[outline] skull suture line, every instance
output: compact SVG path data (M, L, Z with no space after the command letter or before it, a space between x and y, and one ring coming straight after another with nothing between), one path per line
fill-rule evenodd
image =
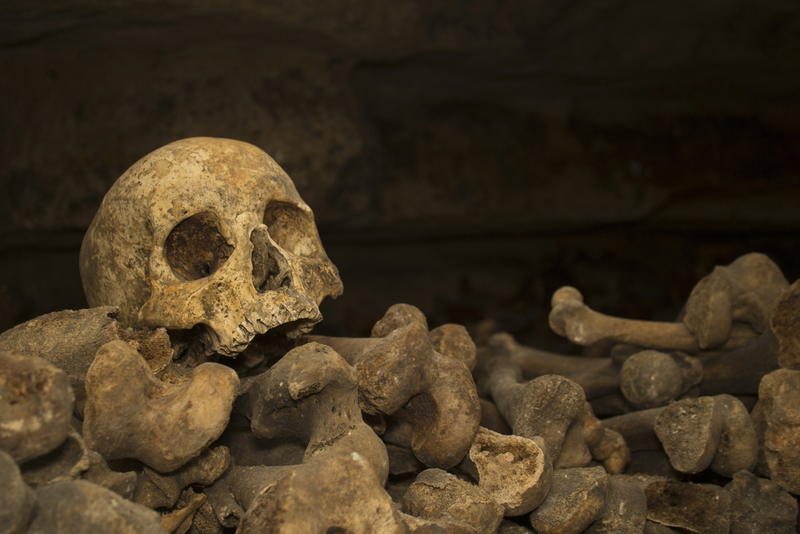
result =
M233 356L245 349L256 335L280 326L291 337L306 333L322 318L317 305L327 296L337 297L343 290L337 269L329 260L320 241L311 209L303 202L287 174L264 152L248 143L216 138L194 138L174 142L145 156L124 173L110 189L85 236L80 253L80 269L89 306L113 305L120 308L119 319L124 325L190 329L199 324L208 326L204 341L208 351Z

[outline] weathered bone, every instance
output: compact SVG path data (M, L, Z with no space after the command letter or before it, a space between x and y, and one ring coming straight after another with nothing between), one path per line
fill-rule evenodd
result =
M665 353L653 350L646 350L634 354L624 362L620 371L620 389L628 401L637 409L646 409L667 405L682 393L683 379L680 368L673 358Z
M700 386L702 395L710 395L722 393L737 394L757 394L761 380L765 375L779 368L794 369L800 368L800 330L797 326L800 322L800 280L797 280L776 298L770 317L768 326L756 341L732 351L706 354L699 356L703 366L704 376Z
M306 462L335 445L338 449L357 452L372 465L379 480L384 483L388 475L388 458L384 445L368 425L363 422L358 404L358 381L356 371L330 347L316 343L307 343L289 352L267 372L245 381L244 393L236 405L250 418L253 435L268 441L298 441L308 444L302 461Z
M731 531L735 533L758 532L768 532L774 534L795 534L798 512L798 504L796 499L771 480L757 477L753 474L746 471L740 471L733 475L732 481L725 486L730 496L731 502L731 513L730 517Z
M496 532L502 520L504 508L493 499L489 494L479 487L462 480L451 474L439 469L428 469L419 474L404 495L403 509L406 513L429 521L462 522L473 527L476 532Z
M658 416L655 422L654 429L673 465L677 470L687 473L698 473L710 466L720 442L723 415L720 405L711 397L701 397L696 399L687 399L669 404Z
M185 534L191 526L193 518L198 509L206 502L206 496L202 493L196 494L190 489L185 492L191 494L184 506L181 506L174 511L163 513L161 517L161 525L163 529L169 533L176 534Z
M179 384L166 384L155 377L138 352L122 341L114 341L102 346L86 376L87 398L83 431L87 445L108 459L136 458L159 472L173 471L201 453L204 448L220 435L226 426L239 381L234 371L221 365L209 363L196 367L190 381Z
M305 333L322 318L317 305L327 296L337 296L343 291L338 272L327 257L318 236L311 209L301 199L289 177L267 154L251 144L226 139L196 138L177 141L152 152L133 165L112 185L85 236L79 258L86 299L92 307L103 305L118 306L120 321L126 326L151 326L184 331L202 324L207 351L233 356L243 351L257 335L279 327L292 337Z
M755 468L759 453L758 439L754 425L746 408L741 401L730 395L718 395L712 398L721 410L722 424L719 444L710 467L715 473L727 477L731 477L739 471L751 471Z
M34 489L57 481L81 479L91 482L112 490L125 498L130 498L136 486L138 477L134 471L122 473L111 470L100 454L87 448L83 439L77 432L71 430L63 443L53 451L47 454L28 461L20 465L26 483Z
M36 499L34 493L22 478L19 467L9 454L0 449L0 504L0 533L5 534L20 534L24 531L36 507Z
M55 532L68 532L72 534L95 534L99 532L114 534L164 534L158 513L145 507L126 500L110 490L86 481L63 481L50 484L36 490L37 510L25 534L51 534Z
M484 364L480 385L481 390L490 393L500 412L512 427L514 434L531 439L536 436L543 436L550 458L558 458L567 430L583 408L586 401L582 388L577 384L565 378L555 375L545 375L523 384L520 369L503 358L494 358Z
M608 492L609 478L604 469L600 466L589 468L577 468L557 470L553 474L552 487L544 502L531 513L530 522L535 531L539 533L568 534L577 534L584 531L589 525L599 517L603 510Z
M151 508L172 508L177 503L182 491L191 485L203 487L211 485L215 481L227 470L231 463L231 457L227 447L217 447L213 449L205 449L200 455L171 473L161 474L145 466L139 483L131 500ZM197 508L204 503L198 502Z
M389 496L383 489L372 465L357 452L334 451L328 454L318 455L308 463L293 467L280 481L256 496L243 518L237 530L238 534L252 534L266 532L289 534L300 532L351 532L355 534L381 533L398 534L406 532L406 525L400 513L395 509Z
M593 310L584 304L583 295L574 287L566 286L557 290L553 295L551 302L552 307L549 317L551 329L556 333L579 345L588 345L606 340L660 350L681 350L692 353L699 351L699 345L690 330L682 323L657 322L617 318L602 314Z
M646 523L647 503L643 489L637 484L627 480L617 475L611 475L609 479L608 490L603 508L598 518L585 530L585 534L638 534L643 531Z
M696 339L699 347L703 349L720 346L729 338L733 322L742 322L751 326L756 333L763 333L767 328L771 311L777 299L789 284L778 266L767 256L757 253L751 253L740 257L727 266L716 266L714 270L695 285L687 300L683 322Z
M800 495L800 405L797 400L800 396L800 371L779 369L763 377L759 391L759 400L751 414L759 441L759 456L757 473L765 475L791 493Z
M485 491L498 503L503 506L505 516L517 516L525 514L540 505L550 491L552 475L551 461L547 457L543 441L539 437L532 440L518 436L504 436L480 427L469 453L459 466L470 474L478 483L479 487Z
M480 422L480 406L471 374L463 363L453 358L439 354L434 350L425 326L418 320L414 320L379 339L332 338L313 336L307 338L329 345L358 369L360 405L365 413L373 415L393 415L401 411L405 412L404 418L414 426L410 444L418 458L428 466L448 468L457 464L467 454ZM394 325L399 322L393 319L387 323Z
M647 499L647 519L671 527L677 527L693 533L726 534L730 531L731 496L724 488L710 484L699 484L670 481L656 481L647 485L645 492Z
M34 356L22 356L9 352L1 352L0 357L0 450L7 452L19 463L51 452L64 442L70 430L70 423L75 397L66 374L44 360Z

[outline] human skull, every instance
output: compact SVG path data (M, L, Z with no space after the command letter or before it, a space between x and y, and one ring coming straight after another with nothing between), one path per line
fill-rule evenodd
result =
M319 238L311 209L303 202L289 177L264 151L244 142L214 138L192 138L175 142L152 152L133 165L112 186L84 237L80 254L80 267L84 290L90 306L110 305L120 307L119 320L126 325L186 330L204 324L206 350L233 357L246 348L255 336L280 326L291 337L306 333L322 318L317 305L327 296L338 297L343 289L336 267L329 261Z

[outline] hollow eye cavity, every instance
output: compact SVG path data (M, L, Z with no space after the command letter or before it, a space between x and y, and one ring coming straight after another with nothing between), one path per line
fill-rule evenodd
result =
M283 202L272 202L265 210L263 223L267 226L270 237L278 246L295 255L304 256L315 256L319 254L317 231L312 218L308 213L291 204Z
M174 227L168 236L165 243L165 254L168 263L176 275L186 280L197 280L211 275L219 269L231 255L233 248L226 240L220 231L218 219L210 212L202 212L183 220Z

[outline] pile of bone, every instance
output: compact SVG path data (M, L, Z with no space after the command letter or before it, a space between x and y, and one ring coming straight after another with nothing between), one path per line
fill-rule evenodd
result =
M795 327L800 316L800 286L788 283L776 265L762 254L750 254L715 270L696 285L677 323L661 323L613 318L589 309L576 289L565 287L555 292L550 320L554 331L587 348L585 356L563 356L518 345L508 334L497 334L478 351L463 326L444 325L430 331L423 313L410 305L395 305L377 322L369 338L306 337L269 366L265 360L236 367L208 360L177 373L169 336L164 329L123 329L110 307L47 314L0 335L0 534L15 533L380 533L696 533L795 532L800 484L800 343Z

